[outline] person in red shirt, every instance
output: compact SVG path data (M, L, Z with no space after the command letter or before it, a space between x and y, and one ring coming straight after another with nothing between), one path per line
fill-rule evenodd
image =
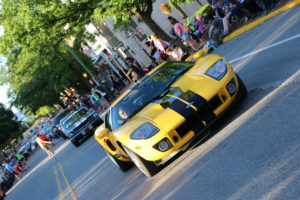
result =
M46 144L49 143L47 144L52 144L52 142L50 141L43 140L41 135L39 134L36 135L36 140L40 147L46 152L47 152L47 153L49 157L53 157L54 155L54 154Z

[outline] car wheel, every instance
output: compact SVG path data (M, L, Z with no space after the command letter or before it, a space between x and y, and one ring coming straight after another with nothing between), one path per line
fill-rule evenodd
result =
M74 142L71 143L76 147L79 147L79 143L74 141Z
M127 162L119 160L113 156L106 150L103 148L104 151L110 159L114 164L116 166L123 172L129 171L128 170L132 165L132 163L131 162Z
M238 95L237 93L238 97L238 100L241 100L247 97L247 89L244 83L238 75L237 76L239 86Z
M144 159L127 148L125 146L124 148L126 152L134 163L139 169L140 171L148 177L151 177L157 173L160 169L161 168L154 163L155 162L148 161Z

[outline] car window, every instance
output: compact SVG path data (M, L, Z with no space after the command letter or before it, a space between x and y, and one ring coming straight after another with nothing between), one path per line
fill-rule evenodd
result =
M63 127L66 129L68 129L75 125L75 123L79 121L80 119L86 115L87 115L88 111L86 109L82 109L72 115L67 119L63 122Z
M188 62L169 62L165 64L152 74L143 79L140 83L137 84L132 87L130 92L111 109L111 123L113 130L117 129L129 119L135 115L139 111L154 99L159 96L175 81L185 73L188 69L194 65L194 63Z

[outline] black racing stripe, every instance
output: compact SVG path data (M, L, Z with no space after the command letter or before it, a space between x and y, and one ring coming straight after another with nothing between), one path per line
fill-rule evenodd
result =
M180 100L176 99L178 100L176 100L168 107L171 109L183 116L185 118L189 118L187 117L191 115L191 114L195 112L195 110L191 107L186 104Z
M217 117L215 115L213 112L212 108L211 108L206 100L206 99L194 92L189 90L180 96L180 97L190 103L197 108L197 113L199 118L204 121L209 122L213 119Z
M201 96L194 92L189 90L190 91L185 92L179 97L190 103L193 103L193 107L194 106L197 108L201 106L202 104L206 103L206 99L205 99Z

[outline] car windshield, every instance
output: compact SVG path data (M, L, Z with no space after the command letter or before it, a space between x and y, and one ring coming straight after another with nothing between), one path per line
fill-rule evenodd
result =
M67 114L71 112L69 109L66 109L64 110L55 117L54 117L53 121L54 125L58 125L61 119L65 117Z
M80 110L72 115L72 116L63 122L63 127L66 129L68 129L75 125L76 121L77 122L88 113L88 110L84 109L82 109Z
M167 62L151 75L147 76L138 83L132 87L130 92L111 109L111 123L113 130L117 129L149 103L158 97L172 84L180 77L191 67L195 64L191 62Z

